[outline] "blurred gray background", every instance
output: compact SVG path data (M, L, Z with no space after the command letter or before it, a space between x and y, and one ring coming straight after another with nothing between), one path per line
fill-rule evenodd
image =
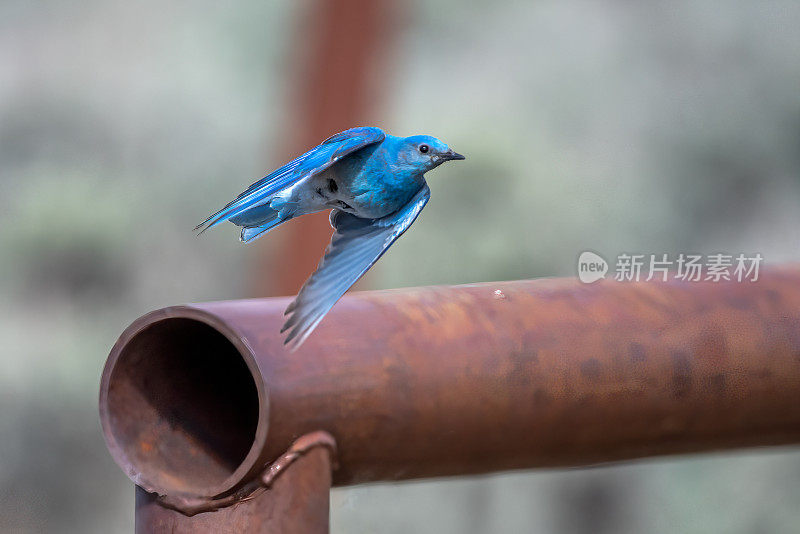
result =
M0 532L131 532L134 488L105 451L97 415L97 391L103 362L117 335L138 315L169 304L249 296L259 253L280 261L280 247L271 242L244 248L231 225L194 239L192 226L286 157L284 131L291 123L289 80L310 2L107 1L3 0L0 4L0 441ZM577 254L591 248L609 259L621 252L761 252L767 265L800 258L800 1L479 1L435 0L405 3L396 43L387 60L379 125L399 135L430 132L469 157L465 164L445 166L428 177L434 197L418 222L379 264L366 284L375 288L574 275ZM504 474L477 478L336 489L332 497L333 533L784 533L800 531L800 452L796 448L665 459L589 469Z

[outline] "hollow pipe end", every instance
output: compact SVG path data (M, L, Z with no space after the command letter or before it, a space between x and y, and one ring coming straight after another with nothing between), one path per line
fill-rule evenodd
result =
M245 338L214 314L187 305L166 308L149 313L134 321L122 334L111 351L101 377L99 407L104 439L113 458L131 480L148 492L164 495L187 495L197 497L215 497L229 492L260 471L267 462L264 454L267 436L269 408L268 393L254 355Z

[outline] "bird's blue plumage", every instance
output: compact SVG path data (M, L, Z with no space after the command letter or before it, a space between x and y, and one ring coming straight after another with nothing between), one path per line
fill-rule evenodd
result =
M395 137L373 127L362 127L344 131L329 138L319 145L250 186L235 199L195 228L201 232L226 220L242 227L241 240L248 243L289 219L333 207L331 223L335 230L332 240L318 268L301 289L297 297L287 309L288 318L282 330L289 331L286 340L295 349L304 341L335 303L383 254L414 221L431 196L423 174L448 160L465 159L439 140L430 136Z
M270 200L271 196L302 179L312 176L324 170L349 153L384 139L385 135L379 128L363 127L348 130L332 136L321 144L251 185L235 199L195 228L201 232L213 227L225 220L230 220L250 209L264 204Z

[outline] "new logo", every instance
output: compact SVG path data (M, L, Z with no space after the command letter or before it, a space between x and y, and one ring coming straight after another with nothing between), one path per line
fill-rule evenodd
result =
M581 282L588 284L592 283L604 278L608 271L609 266L605 259L593 252L589 251L583 251L578 258L578 277Z

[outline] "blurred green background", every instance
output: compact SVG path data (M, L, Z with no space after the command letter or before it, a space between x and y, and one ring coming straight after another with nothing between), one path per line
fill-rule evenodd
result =
M133 486L107 454L97 419L97 391L103 362L118 334L138 315L169 304L247 296L257 252L238 243L231 225L195 240L190 228L285 157L281 128L291 123L289 77L309 2L210 2L3 0L0 4L0 442L0 532L131 532L133 519ZM433 199L414 227L379 264L369 281L373 288L573 275L578 253L590 248L610 259L620 252L760 252L768 265L800 259L800 2L561 0L483 2L438 0L407 3L398 41L387 65L381 126L398 135L430 132L469 157L464 164L445 166L429 175ZM589 469L504 474L475 478L336 489L331 497L333 533L780 533L800 531L800 452L794 448L668 459Z

